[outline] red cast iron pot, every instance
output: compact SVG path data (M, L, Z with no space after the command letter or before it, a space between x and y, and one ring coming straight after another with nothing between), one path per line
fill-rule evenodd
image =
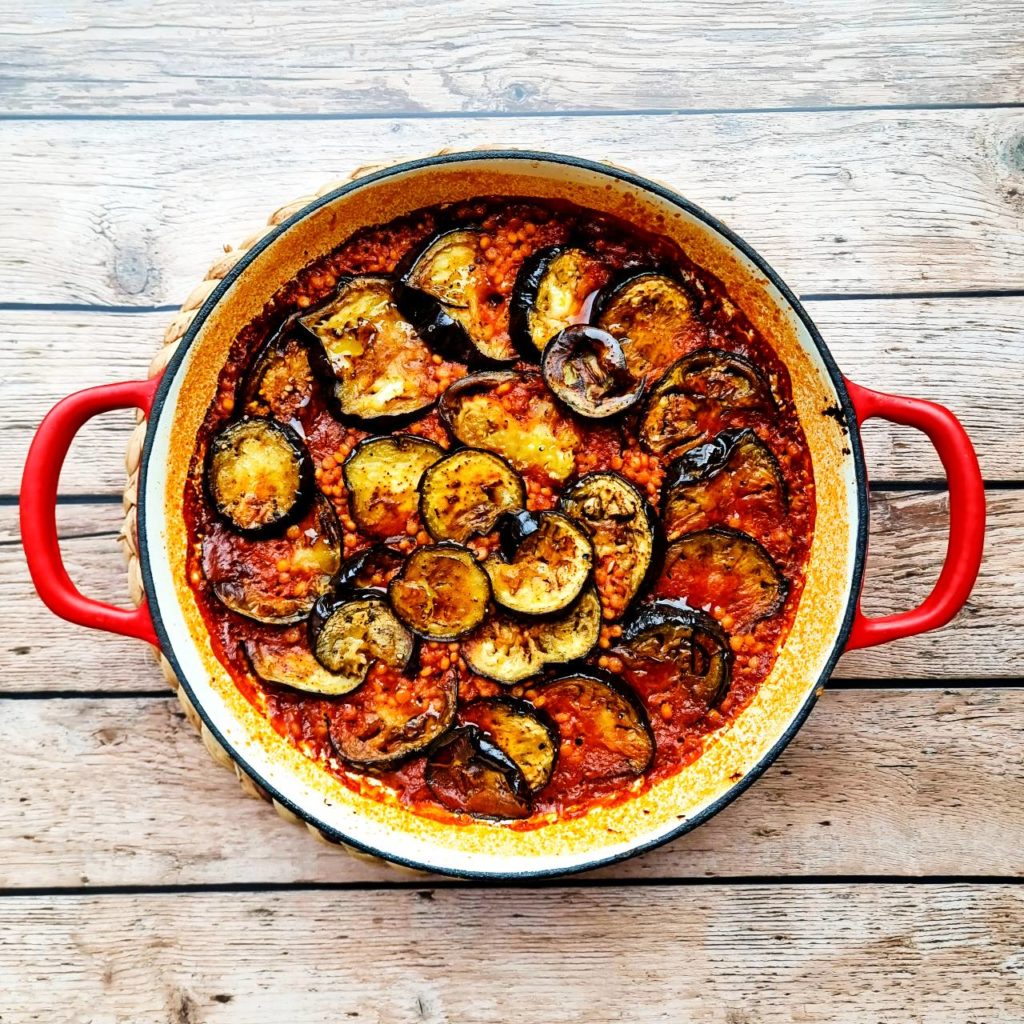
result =
M606 165L551 154L501 151L452 154L401 164L366 176L309 204L250 250L206 300L161 379L97 387L65 398L44 420L30 449L22 487L21 524L30 571L41 598L55 613L73 622L159 644L209 731L247 775L282 805L331 839L402 864L464 876L505 878L549 875L595 867L657 845L700 824L746 788L778 754L802 723L840 654L934 629L947 623L967 599L980 565L984 528L984 491L976 455L961 425L949 411L926 401L874 392L843 378L808 314L770 266L724 225L668 188ZM617 807L597 807L583 817L524 832L486 823L455 826L423 818L391 801L354 794L280 737L241 695L214 654L184 571L186 539L181 513L183 489L195 439L234 336L295 273L365 224L381 223L425 206L486 194L568 199L668 235L725 284L732 298L773 345L790 372L795 402L813 459L818 514L805 585L790 634L754 700L711 743L695 763ZM140 552L147 602L135 610L118 609L85 597L72 584L61 561L54 515L59 471L75 433L92 416L126 406L139 408L150 418L140 478L138 514ZM949 484L950 531L946 559L932 593L917 609L880 618L865 617L859 607L868 525L868 486L858 426L876 416L924 431L940 454Z

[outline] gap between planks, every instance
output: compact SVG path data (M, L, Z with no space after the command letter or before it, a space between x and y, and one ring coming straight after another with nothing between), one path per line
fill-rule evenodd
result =
M976 446L985 476L995 484L1024 481L1024 448L1015 442L1024 427L1020 395L1024 388L1024 347L1019 326L1024 316L1024 296L937 301L932 299L812 303L807 306L843 371L858 382L886 392L925 396L948 406L963 421ZM84 386L144 374L150 349L155 350L168 318L162 313L117 314L17 311L6 316L7 333L0 339L0 358L9 368L0 381L0 405L12 411L4 430L5 444L0 447L0 493L11 495L18 490L27 448L40 419L59 398ZM60 481L64 495L119 493L123 483L123 456L134 415L121 411L86 425L75 444ZM924 478L938 482L942 466L927 439L910 429L873 421L864 430L867 463L871 479L891 487L910 487Z
M766 257L792 286L806 294L1022 289L1021 236L1024 110L1002 109L778 115L662 117L648 123L640 117L401 121L349 123L341 134L333 123L310 123L291 133L271 122L9 122L10 144L0 157L0 220L9 225L12 257L0 262L5 302L157 306L186 294L205 270L217 244L245 236L279 203L317 188L346 170L373 160L407 159L445 147L464 149L512 138L516 145L613 160L666 182L725 221ZM244 178L224 172L224 167L245 168ZM56 277L46 269L56 264L66 271Z
M981 689L826 691L801 730L752 788L700 828L636 859L600 869L593 877L666 879L754 876L1021 876L1020 837L1024 830L1023 691L991 685ZM0 742L8 772L0 801L0 889L391 881L409 876L311 840L306 831L281 821L266 804L243 796L233 773L214 766L174 698L137 697L129 701L66 700L5 702L0 720ZM45 737L45 758L40 757L40 737Z
M1020 624L1024 616L1024 592L1012 583L1021 576L1019 553L1024 542L1024 489L988 492L988 530L982 571L970 600L949 627L923 636L907 638L873 650L851 652L842 658L834 675L860 680L879 679L879 685L903 678L938 682L967 676L1015 679L1024 678L1024 650L1020 642ZM4 608L8 642L0 647L0 685L8 691L51 689L83 690L92 682L101 690L137 689L149 679L154 690L166 688L143 644L67 625L44 609L31 588L18 544L0 545L0 607ZM948 496L944 491L873 494L871 542L866 573L865 608L871 614L884 614L914 608L932 588L944 555L948 532ZM111 534L120 524L120 505L71 504L58 509L63 534L102 534L66 540L63 554L73 579L91 595L115 604L125 604L126 586L121 557ZM17 539L17 508L0 508L0 541ZM53 671L54 657L61 670L56 678Z
M220 894L355 893L412 892L424 899L432 899L435 893L484 890L498 892L612 889L626 887L633 889L726 888L857 886L900 885L926 887L961 885L985 887L1024 887L1024 877L1009 875L950 875L922 876L891 874L866 874L862 875L786 875L689 877L604 878L569 875L560 878L476 880L435 877L412 881L395 880L340 882L242 883L156 885L123 885L68 887L35 887L0 889L0 901L43 898L84 899L117 897Z

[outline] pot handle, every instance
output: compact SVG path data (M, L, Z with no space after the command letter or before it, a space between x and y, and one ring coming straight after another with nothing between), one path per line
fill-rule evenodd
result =
M931 440L943 464L949 489L949 533L945 558L940 574L930 594L918 608L906 612L871 619L861 611L859 598L846 650L862 649L938 628L949 622L965 603L977 577L982 559L985 525L985 493L980 467L972 443L958 419L945 407L924 400L872 391L843 378L860 426L873 416L919 429Z
M60 472L75 435L88 420L104 412L125 408L138 408L148 415L159 381L157 377L142 381L131 381L95 387L67 396L49 412L37 430L27 455L20 493L20 525L25 554L32 580L41 599L55 614L73 623L143 640L155 646L158 642L152 620L145 602L135 609L123 609L83 596L73 584L64 566L60 552L56 520L56 505Z

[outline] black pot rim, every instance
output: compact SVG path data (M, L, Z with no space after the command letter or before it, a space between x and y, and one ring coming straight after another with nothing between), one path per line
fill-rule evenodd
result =
M280 235L318 209L358 189L396 175L454 163L498 161L539 162L567 166L604 175L651 193L706 224L743 253L778 291L805 327L821 358L838 397L855 469L858 509L857 542L847 606L825 666L790 723L755 766L711 804L662 835L614 854L597 856L584 863L563 868L511 871L485 871L435 866L367 845L324 823L278 791L235 751L205 710L186 679L175 653L172 638L164 626L153 580L146 517L145 493L154 432L147 431L143 448L138 491L138 524L141 574L160 648L202 721L242 770L277 802L330 839L377 858L412 869L466 879L508 881L562 877L617 863L668 843L704 823L738 797L769 768L804 723L844 649L851 630L862 583L868 531L867 477L856 415L840 371L809 314L770 264L720 220L670 189L634 173L596 161L546 152L522 150L483 150L420 158L372 172L319 197L261 238L233 267L200 307L164 371L150 411L150 420L155 423L163 412L172 381L206 318L247 267Z

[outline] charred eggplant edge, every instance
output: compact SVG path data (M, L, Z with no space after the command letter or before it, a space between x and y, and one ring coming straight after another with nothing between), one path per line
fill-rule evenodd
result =
M515 362L519 355L504 359L488 356L479 349L466 329L457 319L449 314L440 300L431 294L411 284L410 280L422 258L444 238L454 234L468 233L483 234L483 230L475 225L464 224L444 228L430 236L419 245L410 250L400 261L394 272L393 296L400 313L410 322L427 345L444 358L464 363L472 367L504 366Z
M458 699L458 681L456 672L452 668L445 674L445 690L449 699L446 703L445 715L441 721L441 729L436 735L420 746L402 751L394 756L368 760L351 758L342 752L334 738L331 728L331 720L329 715L325 715L327 738L332 751L344 764L360 770L377 771L393 768L417 756L429 755L452 731L456 719Z
M420 482L420 495L418 505L418 511L424 528L435 542L452 539L437 537L430 525L431 521L428 490L430 483L428 477L435 468L447 460L461 453L479 453L499 462L504 466L519 485L520 496L520 505L525 507L526 497L526 486L521 475L509 462L505 457L496 452L459 442L459 447L446 451L440 459L425 470ZM498 519L511 509L499 512L491 529L496 528ZM480 534L470 534L469 539Z

